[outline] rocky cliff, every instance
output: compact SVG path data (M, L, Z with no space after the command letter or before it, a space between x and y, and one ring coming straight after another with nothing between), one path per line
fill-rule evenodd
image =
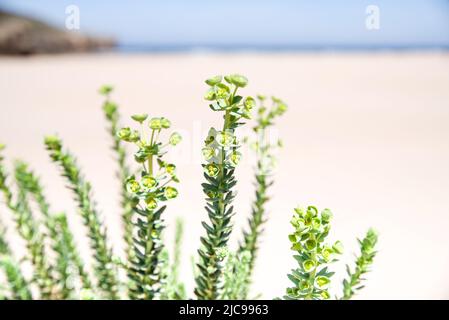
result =
M77 32L70 32L53 27L37 20L0 11L0 54L22 55L29 54L52 53L83 52L110 48L116 45L114 39L92 37L81 34Z

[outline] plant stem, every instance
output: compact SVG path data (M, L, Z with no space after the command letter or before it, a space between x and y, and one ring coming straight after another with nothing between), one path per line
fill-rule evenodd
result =
M201 259L197 265L199 272L196 281L197 285L195 291L196 296L201 300L213 300L218 299L221 295L222 264L215 250L226 246L232 230L231 219L233 212L233 208L231 204L234 198L234 194L232 188L236 183L234 175L234 168L226 168L225 163L227 149L223 146L219 148L219 158L216 164L219 171L216 178L206 175L207 183L203 184L203 191L208 196L206 208L210 221L210 225L203 221L203 226L206 230L206 236L201 238L202 247L198 251ZM231 118L231 113L232 103L238 87L235 87L227 102L225 109L223 128L221 133L234 135L236 125L236 118ZM215 194L211 196L211 192Z
M96 262L94 267L96 272L99 287L103 292L106 297L113 300L118 299L118 293L116 273L115 272L112 251L108 245L106 233L94 203L91 196L91 187L90 183L85 181L77 165L74 157L68 152L62 152L62 142L57 137L47 137L46 142L47 148L53 161L58 162L63 171L64 175L67 179L78 203L83 222L88 230L91 248L93 252L95 261Z

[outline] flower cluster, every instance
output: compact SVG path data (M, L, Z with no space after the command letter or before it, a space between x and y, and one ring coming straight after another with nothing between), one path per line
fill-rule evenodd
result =
M234 74L225 77L217 76L210 78L205 81L209 88L205 95L205 99L211 101L210 108L215 111L225 111L224 119L225 121L222 131L211 128L205 141L205 145L201 152L206 163L204 166L205 173L211 177L216 177L222 170L235 168L238 164L242 155L238 152L239 144L238 140L233 131L241 124L241 118L250 119L252 109L255 105L255 99L251 97L244 97L236 95L238 89L246 86L248 81L244 76Z
M329 209L325 209L319 213L316 207L310 206L305 210L301 208L295 208L295 214L291 221L292 226L295 228L295 232L289 235L289 239L292 244L291 249L298 253L294 256L300 266L289 274L289 279L293 282L295 286L287 289L287 294L286 299L329 299L330 295L328 290L333 272L328 272L328 264L337 261L336 257L341 254L343 250L341 242L337 241L332 245L326 244L325 241L329 233L332 214Z
M148 139L137 130L133 130L128 127L119 130L117 136L124 141L134 143L138 148L134 155L135 161L143 166L140 177L132 175L126 180L126 187L129 193L134 195L136 200L141 200L149 210L155 210L158 206L158 201L166 201L175 198L178 194L177 189L172 186L167 186L171 182L179 182L176 173L176 165L163 161L162 157L166 152L165 148L169 145L176 146L181 140L181 136L176 132L171 134L168 143L164 144L158 141L159 134L164 129L170 128L171 124L169 120L165 118L152 118L147 122L151 132ZM140 123L142 134L144 131L144 123L148 116L145 114L141 115L133 115L132 119ZM154 160L156 160L159 167L157 172L154 167Z
M130 117L140 124L140 131L126 127L118 131L117 136L123 141L132 143L137 146L137 150L134 154L135 161L142 166L137 175L132 175L126 179L126 189L131 196L135 218L133 222L137 230L133 239L133 255L128 274L133 285L130 291L130 297L134 299L152 299L161 294L161 284L164 276L163 271L164 262L162 237L163 223L161 216L166 207L160 204L177 197L178 193L177 189L169 184L173 182L179 182L176 172L176 166L163 160L162 158L168 146L174 146L181 142L181 136L176 132L171 134L167 143L163 144L159 139L161 131L170 128L171 122L165 118L153 118L149 119L147 114L139 114ZM145 128L149 128L149 133L145 135Z
M202 154L205 161L204 170L209 177L217 177L221 170L226 169L232 169L236 167L240 161L242 155L238 150L239 147L237 139L231 130L221 131L211 128L207 138L205 141L205 146L202 150Z
M258 98L260 105L257 110L257 124L253 129L257 136L257 140L251 143L251 148L258 154L258 168L257 168L259 175L268 175L275 169L276 161L275 152L277 148L282 146L282 141L280 140L273 144L267 137L267 132L270 126L274 126L274 122L276 118L282 116L287 110L287 105L280 99L276 97L272 97L268 99L264 96L258 94ZM271 100L271 106L267 107L267 100Z
M273 122L275 118L282 115L286 112L288 107L284 101L276 97L272 96L271 101L272 103L270 107L265 106L268 97L261 95L256 96L260 102L260 107L257 111L258 115L257 119L258 125L253 130L257 131L261 128L266 128L274 124Z
M210 78L205 81L210 87L203 98L209 101L214 101L208 106L215 111L231 111L234 116L239 117L243 117L249 119L251 118L251 110L255 105L255 99L251 97L244 98L236 95L237 90L246 86L248 82L247 78L241 75L233 74L224 77L225 82L224 84L222 76L217 76Z

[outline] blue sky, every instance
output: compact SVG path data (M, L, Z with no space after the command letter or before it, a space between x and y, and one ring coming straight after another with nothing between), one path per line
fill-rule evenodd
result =
M122 43L156 44L205 43L228 44L266 44L270 45L283 44L313 44L328 45L341 44L374 45L384 44L389 45L449 45L449 0L322 0L297 1L289 0L172 0L157 1L141 0L126 1L121 0L0 0L0 8L41 18L57 26L65 27L65 6L72 4L79 6L80 12L81 31L116 37ZM380 10L380 30L370 31L365 28L365 8L369 5L377 5Z

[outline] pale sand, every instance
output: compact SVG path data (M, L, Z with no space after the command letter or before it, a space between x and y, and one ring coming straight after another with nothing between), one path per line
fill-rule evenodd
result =
M334 281L339 284L344 272L343 263L351 262L359 238L371 225L380 231L379 253L366 287L358 297L379 299L402 298L449 298L449 67L449 56L445 54L381 54L283 54L101 55L41 57L25 59L0 58L0 139L8 144L8 160L19 158L29 161L42 177L54 210L67 210L71 215L71 225L80 226L73 204L55 165L50 162L41 142L45 134L58 133L70 149L77 155L87 177L93 184L98 205L108 222L110 234L116 244L121 243L117 201L118 185L113 173L116 167L109 150L110 142L100 106L102 101L96 90L102 83L112 83L117 89L114 97L125 115L141 112L170 117L175 127L184 131L186 139L180 148L185 152L178 166L181 179L180 197L171 203L166 215L169 224L167 238L171 240L174 216L183 216L186 222L182 275L192 289L190 258L196 251L203 230L199 222L206 217L200 184L203 180L198 156L203 134L197 134L222 120L209 109L202 96L206 88L202 81L209 76L221 73L239 72L248 76L250 83L245 94L275 94L288 102L290 109L278 126L286 147L281 152L275 186L271 189L270 218L266 226L255 275L254 294L260 293L266 298L281 296L289 282L285 274L295 265L286 235L291 231L289 220L294 206L311 204L332 208L335 216L332 238L342 240L347 248ZM239 180L233 246L248 213L253 197L251 167L247 162L238 171ZM76 234L83 247L87 244Z

